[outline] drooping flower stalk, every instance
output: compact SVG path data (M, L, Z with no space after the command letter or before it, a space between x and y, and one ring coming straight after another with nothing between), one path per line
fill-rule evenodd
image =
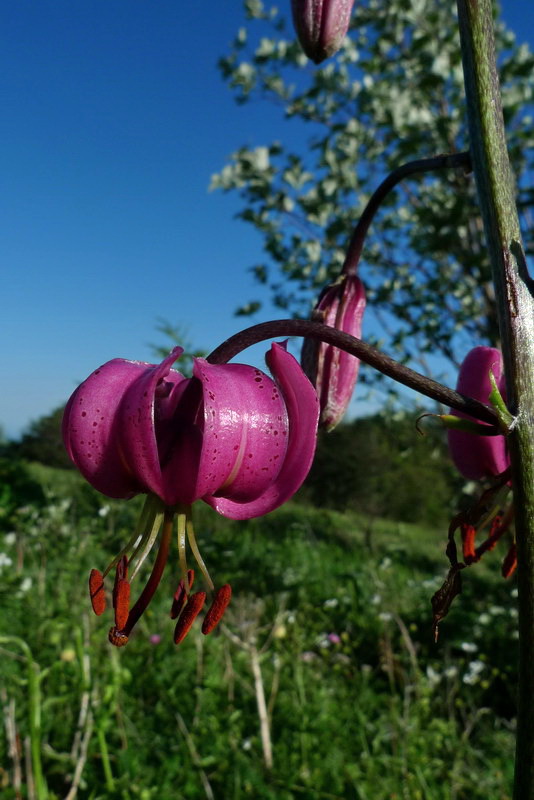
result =
M225 363L250 346L269 339L281 336L296 336L317 339L333 345L357 357L383 374L423 395L480 420L490 423L497 430L499 421L495 412L486 405L475 399L466 396L434 380L423 375L393 359L367 343L349 334L312 320L285 319L256 324L233 335L215 349L207 358L208 363Z

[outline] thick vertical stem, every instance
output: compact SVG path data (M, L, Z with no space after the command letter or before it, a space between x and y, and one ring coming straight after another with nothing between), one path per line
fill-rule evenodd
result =
M534 800L534 626L534 283L529 275L521 242L518 217L514 197L514 187L506 145L496 64L491 0L458 0L459 21L465 80L472 160L494 276L510 410L518 419L509 437L513 479L518 557L519 655L518 716L514 800Z

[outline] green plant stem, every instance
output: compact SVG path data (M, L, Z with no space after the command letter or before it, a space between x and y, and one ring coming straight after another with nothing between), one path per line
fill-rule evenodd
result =
M97 728L97 737L99 745L101 760L105 779L106 789L111 792L115 790L115 785L113 776L105 734L102 723Z
M534 800L534 603L534 283L529 275L521 242L518 216L514 196L514 186L507 152L496 63L491 0L458 0L458 10L472 159L494 278L503 351L509 408L517 420L509 439L513 480L518 561L519 650L518 714L514 800Z
M41 675L39 666L33 658L32 652L26 642L18 637L1 636L0 643L13 644L19 647L24 654L27 668L27 676L29 719L30 749L36 800L45 800L49 797L47 783L43 773L41 755L41 691L40 687Z

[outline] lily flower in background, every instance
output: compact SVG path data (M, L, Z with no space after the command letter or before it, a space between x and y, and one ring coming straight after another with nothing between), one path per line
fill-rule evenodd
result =
M342 420L352 396L359 372L360 360L346 352L324 342L305 338L302 350L301 363L304 370L314 385L318 394L321 412L320 423L327 430L331 430ZM312 315L312 319L359 338L361 334L363 316L366 304L365 293L362 281L354 275L341 275L337 282L326 288L322 293Z
M505 437L501 435L483 436L457 430L448 430L449 450L454 464L464 477L471 480L478 480L502 474L509 466L509 457ZM502 396L506 398L506 391L502 357L498 349L489 347L479 346L469 352L461 366L456 389L463 394L487 404L492 390L490 375L491 371ZM450 414L472 420L467 414L451 409Z
M94 612L101 615L105 608L104 577L115 567L113 595L115 622L108 638L118 647L127 643L130 632L153 597L167 560L174 519L177 523L181 576L171 609L171 618L176 618L175 643L182 641L206 601L206 592L190 593L195 574L187 567L186 540L214 597L204 621L203 632L208 633L218 624L232 595L228 583L216 591L196 544L191 514L191 504L200 498L225 517L242 520L266 514L287 501L300 487L310 468L314 456L319 409L316 393L294 358L280 344L273 344L267 358L274 380L255 367L239 364L214 365L200 358L195 359L192 379L170 369L183 351L177 347L158 365L115 359L103 365L76 389L66 407L63 420L63 439L71 460L92 486L109 497L128 498L143 492L148 495L133 537L103 572L91 570L90 591ZM159 537L159 549L150 577L137 602L129 609L130 584Z
M443 585L432 597L434 635L437 640L439 623L447 614L451 604L462 588L461 571L479 561L485 553L494 549L501 538L513 530L514 506L511 500L510 462L505 435L487 435L454 429L448 429L449 449L453 462L461 474L469 480L487 480L490 485L468 508L455 516L449 527L447 553L450 563L449 573ZM478 346L469 352L461 366L457 384L458 391L484 403L489 403L493 388L491 376L502 398L506 399L506 390L502 356L497 348ZM515 571L517 564L516 543L512 540L502 563L502 576L508 579ZM455 532L460 529L463 562L458 560ZM451 408L450 414L468 420L473 418ZM477 430L482 432L486 424L477 421Z
M349 27L354 0L292 0L292 12L295 29L300 43L306 55L317 64L329 57L339 50Z

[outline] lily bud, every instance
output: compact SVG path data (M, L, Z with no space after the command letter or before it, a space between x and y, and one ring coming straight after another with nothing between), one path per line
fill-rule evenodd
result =
M457 430L448 430L449 450L453 461L460 473L467 479L474 480L495 476L504 472L510 466L505 436L483 436ZM470 351L461 365L457 386L459 392L487 404L492 390L490 371L502 395L505 396L505 380L502 357L498 349L489 347L479 346ZM473 419L462 412L451 410L451 414L461 418ZM486 423L478 423L482 430Z
M299 41L306 55L313 61L318 64L338 51L349 27L352 8L355 0L292 0L292 11L294 24Z
M318 396L321 410L320 425L328 430L332 430L341 420L350 401L358 376L360 361L357 357L326 343L305 338L301 355L301 364L304 371L314 385ZM353 275L343 275L338 281L324 290L312 314L313 319L336 329L357 337L361 336L362 320L366 304L364 287L360 279Z

